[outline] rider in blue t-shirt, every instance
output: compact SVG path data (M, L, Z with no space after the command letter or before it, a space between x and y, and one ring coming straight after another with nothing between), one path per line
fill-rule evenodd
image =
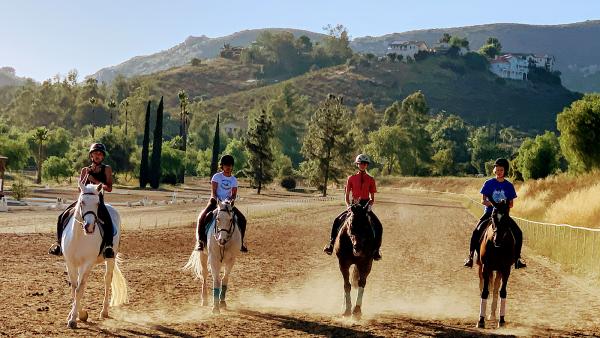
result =
M509 169L509 162L505 159L501 158L496 160L494 167L495 178L488 179L484 184L480 192L482 195L482 203L485 207L484 212L473 232L470 242L470 252L468 257L465 261L464 266L469 267L473 267L473 255L484 230L489 223L492 213L493 207L489 200L491 198L496 202L503 200L508 202L511 209L513 206L513 201L517 196L515 189L512 183L505 179L505 175ZM515 239L515 269L527 267L525 263L521 261L520 256L522 245L522 232L514 220L508 216L510 229Z

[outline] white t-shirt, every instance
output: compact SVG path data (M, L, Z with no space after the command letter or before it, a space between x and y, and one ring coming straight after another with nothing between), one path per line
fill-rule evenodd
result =
M232 188L237 188L238 186L237 179L233 175L228 177L221 172L220 172L213 175L211 182L215 182L218 184L216 192L218 200L224 200L231 197L231 192Z

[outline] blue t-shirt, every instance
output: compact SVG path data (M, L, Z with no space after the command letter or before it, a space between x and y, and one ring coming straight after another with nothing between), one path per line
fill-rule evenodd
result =
M491 178L486 181L482 187L480 193L486 196L491 196L496 203L502 200L510 201L517 197L515 189L512 183L505 179L501 182L497 181L496 178ZM485 212L491 212L493 208L492 206L485 207Z

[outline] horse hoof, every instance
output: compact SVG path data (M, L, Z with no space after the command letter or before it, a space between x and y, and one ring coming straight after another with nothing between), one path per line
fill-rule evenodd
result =
M85 310L80 310L78 316L79 320L83 322L86 322L88 318L88 312Z
M481 322L481 321L477 323L476 328L485 328L485 322Z
M219 307L225 310L227 309L227 306L226 301L222 300L221 300L219 304Z
M71 329L75 329L77 328L77 324L76 321L69 321L68 323L68 327Z
M498 323L498 328L504 327L506 323L504 319L504 317L500 317L500 319Z
M355 306L355 307L352 313L352 317L357 320L360 320L362 315L361 308L360 306Z
M110 318L108 312L108 311L106 312L101 312L100 317L101 319L105 319Z
M214 314L220 314L220 309L216 307L213 307L212 312Z
M351 312L349 309L345 311L342 315L344 317L350 317L352 313Z

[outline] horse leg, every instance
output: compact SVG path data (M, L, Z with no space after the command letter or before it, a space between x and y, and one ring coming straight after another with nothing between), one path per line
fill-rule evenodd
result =
M103 308L100 314L100 318L109 318L108 311L109 303L109 295L111 287L113 276L115 261L114 259L109 259L105 261L106 268L104 278L104 282L105 286L103 304Z
M76 281L77 286L75 290L75 297L73 305L72 314L70 315L69 326L71 328L77 328L76 320L75 316L81 312L82 306L82 300L88 277L92 267L88 265L84 265L78 269L77 274L78 274L77 283Z
M213 314L220 314L220 301L219 296L220 298L221 283L220 274L221 264L218 259L213 259L209 256L209 263L211 267L211 271L213 282L213 306L212 310Z
M355 265L355 269L357 270L358 276L358 290L356 303L352 313L354 319L359 320L361 319L362 314L361 310L364 291L366 285L366 281L371 269L372 263L370 263L364 266Z
M498 296L500 287L501 279L502 274L498 271L496 271L496 272L492 277L490 281L492 289L492 298L491 311L488 317L488 320L496 321L496 316L498 305Z
M231 260L225 264L224 268L224 272L221 284L221 288L219 300L220 300L220 308L224 309L228 308L225 300L226 296L228 281L231 270L232 270L234 261L233 262L233 259Z
M502 285L500 291L500 301L501 299L500 308L500 312L499 316L500 318L498 323L498 327L503 327L505 324L505 318L504 320L506 308L507 287L507 283L509 278L510 272L510 265L502 275Z
M67 263L67 271L69 279L71 291L72 307L67 319L69 328L76 328L77 324L76 323L76 314L77 316L75 298L76 300L76 291L78 284L78 276L76 267Z
M343 277L344 283L344 292L345 306L343 314L344 317L349 317L351 314L351 297L350 293L351 289L351 286L349 278L349 270L350 266L345 264L342 264L340 261L339 267Z
M208 278L208 257L203 251L200 255L200 260L202 268L202 280L201 301L201 305L203 306L207 306L208 304L208 282L207 284Z
M483 288L481 294L479 320L476 327L479 328L485 328L485 316L487 304L487 299L489 295L489 286L491 271L484 265L482 269L483 284Z

